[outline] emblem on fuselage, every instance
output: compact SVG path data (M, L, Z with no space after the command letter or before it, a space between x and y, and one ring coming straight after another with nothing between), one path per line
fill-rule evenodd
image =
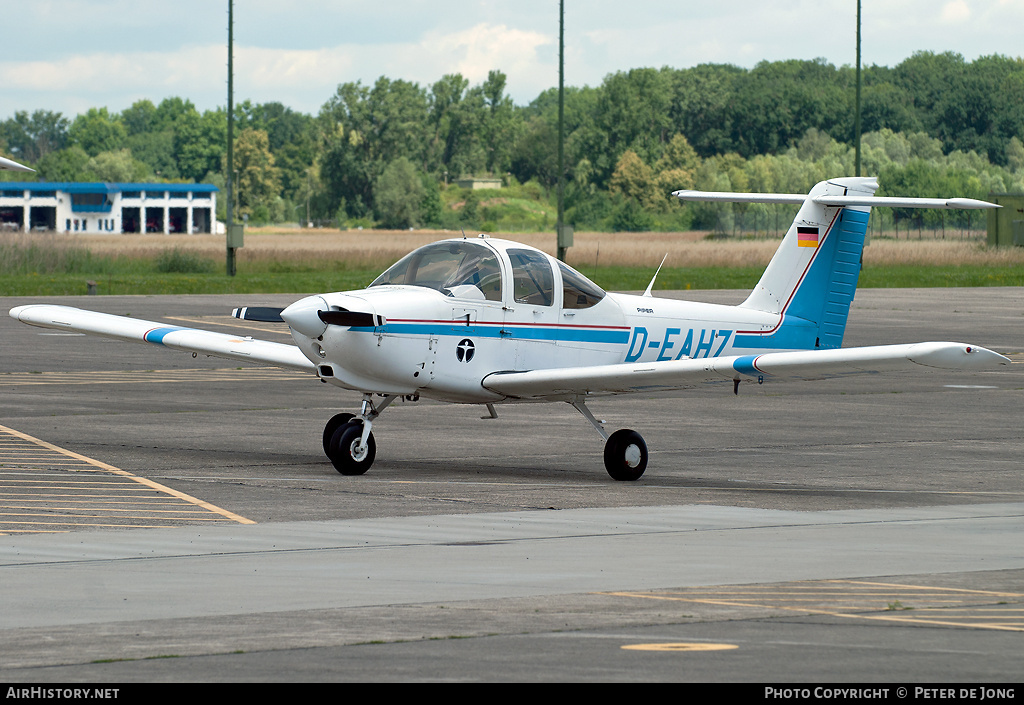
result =
M456 348L456 356L459 362L464 362L469 363L473 358L475 354L475 344L469 339L463 339L458 344Z

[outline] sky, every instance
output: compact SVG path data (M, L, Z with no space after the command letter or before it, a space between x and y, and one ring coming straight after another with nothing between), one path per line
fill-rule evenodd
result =
M332 0L235 0L235 101L280 102L295 110L315 115L342 82L358 81L372 85L381 75L429 86L446 74L460 73L476 86L495 68L508 75L507 91L517 105L525 105L558 82L558 2L554 0L390 0L379 2ZM43 109L74 116L96 106L119 112L141 99L187 98L201 111L226 106L227 0L0 0L4 49L0 56L0 120L20 111ZM639 67L687 68L703 63L727 63L750 69L760 61L823 58L835 65L855 65L856 0L756 0L655 2L646 0L565 0L566 86L600 85L606 75ZM894 66L918 51L957 52L969 61L987 55L1024 56L1024 0L862 0L862 65Z

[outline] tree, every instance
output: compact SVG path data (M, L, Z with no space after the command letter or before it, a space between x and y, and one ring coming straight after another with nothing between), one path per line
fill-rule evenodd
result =
M557 128L542 117L533 117L525 125L522 135L513 148L511 155L510 167L512 174L522 183L535 179L548 188L554 187L558 180L557 157Z
M761 62L751 71L735 79L729 117L731 148L744 157L783 151L813 127L844 140L851 139L853 117L853 96L848 75L819 58L813 61L799 61Z
M684 135L700 156L707 157L734 149L730 135L730 108L735 91L734 83L746 73L743 69L730 65L703 64L692 68L673 72L671 116L673 125Z
M425 191L421 178L412 162L404 157L400 157L387 165L375 183L374 192L375 207L382 226L391 229L405 229L419 225L421 221L421 209Z
M194 110L181 115L175 125L173 133L173 143L177 166L181 177L199 182L209 172L215 170L221 162L221 156L226 150L227 136L226 111L206 111L201 115Z
M334 209L343 204L348 216L364 217L372 211L374 185L387 164L401 156L422 165L428 144L427 95L418 85L404 81L393 81L381 76L371 90L358 82L339 85L336 93L322 108L317 120L324 147L320 162L320 173L329 208Z
M595 122L597 127L607 135L607 149L610 159L609 164L614 164L626 150L633 150L643 162L652 163L660 157L665 145L676 132L671 122L672 87L670 71L645 68L612 74L605 79L596 107Z
M315 159L317 147L315 121L311 116L296 112L278 102L257 104L246 101L236 107L236 124L242 128L250 127L267 131L270 150L274 153L276 166L281 170L282 194L289 199L304 198L309 189L308 175Z
M654 207L659 199L653 171L633 150L626 150L620 158L609 184L610 191L614 194L620 194L628 199L632 200L644 207Z
M149 133L155 130L155 122L156 108L150 100L142 99L134 103L121 113L121 121L124 126L129 137Z
M33 164L49 154L65 147L68 139L69 120L63 117L61 113L42 110L36 110L30 115L25 111L19 111L11 118L0 124L0 142L4 142L14 157L23 162Z
M241 132L235 143L234 152L234 170L237 175L237 196L240 213L261 221L268 220L273 213L281 188L279 171L274 164L274 155L270 152L267 132L248 128Z
M36 167L38 176L44 180L58 182L71 182L84 180L85 169L90 157L81 147L74 145L68 148L49 153L37 162Z
M126 147L130 150L133 157L146 164L151 172L159 178L171 180L180 178L178 163L175 152L174 133L170 131L161 131L157 132L142 132L131 135L125 140Z
M486 154L486 170L492 174L500 174L509 171L513 146L520 133L523 122L510 97L504 94L507 76L500 71L492 70L481 87L487 112L484 118L482 138Z
M84 114L78 115L72 123L69 130L69 140L71 144L77 145L92 157L102 152L115 150L123 148L127 135L127 131L118 117L110 114L106 107L102 108L91 108Z
M88 160L83 170L83 180L102 182L129 183L145 181L151 174L146 164L133 158L129 149L122 149L117 151L103 152Z

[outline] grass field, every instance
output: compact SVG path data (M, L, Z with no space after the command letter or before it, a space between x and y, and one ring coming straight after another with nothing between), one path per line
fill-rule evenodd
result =
M250 293L301 293L359 288L415 247L458 234L444 231L389 231L285 230L268 228L246 231L244 248L237 252L237 277L226 277L223 235L117 235L7 234L0 236L0 290L7 295L85 295L88 281L96 282L98 294ZM664 256L668 255L655 288L666 289L752 288L780 242L775 238L709 240L703 232L682 233L577 233L566 260L609 290L643 290ZM963 286L1024 285L1024 248L988 249L976 236L972 239L873 240L865 250L861 287ZM553 234L516 234L514 239L553 253Z

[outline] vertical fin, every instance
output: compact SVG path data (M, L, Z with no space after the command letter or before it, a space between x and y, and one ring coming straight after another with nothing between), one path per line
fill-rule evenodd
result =
M814 202L813 198L829 195L848 195L871 196L877 187L875 179L850 177L818 183L809 193L789 230L758 283L741 307L777 314L783 317L777 329L762 339L764 347L797 348L837 348L841 346L849 311L856 289L870 208L866 206L830 206Z

